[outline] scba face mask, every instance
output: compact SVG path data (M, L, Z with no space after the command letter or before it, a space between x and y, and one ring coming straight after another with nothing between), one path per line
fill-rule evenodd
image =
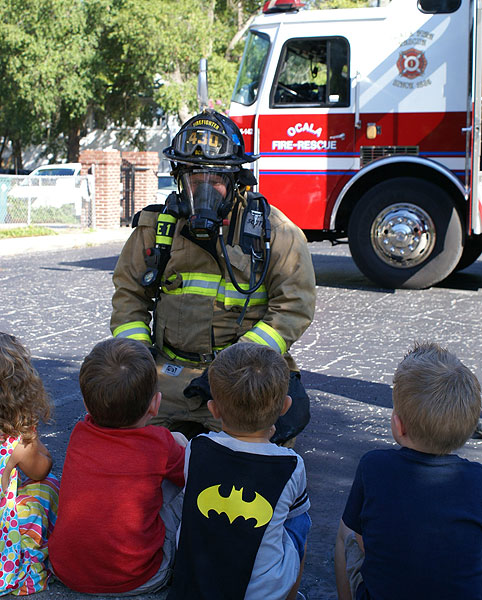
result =
M234 178L232 174L220 171L194 169L181 173L180 184L181 193L189 207L188 225L191 232L195 237L205 239L214 237L217 233L223 219L227 216L231 209L234 195Z

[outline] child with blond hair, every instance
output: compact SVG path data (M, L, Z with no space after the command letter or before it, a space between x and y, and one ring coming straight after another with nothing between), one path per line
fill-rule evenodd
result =
M340 525L335 550L335 570L339 600L419 599L481 600L482 594L482 464L461 458L452 452L463 446L473 432L479 418L481 407L480 385L476 377L456 356L434 343L418 343L404 358L395 372L393 383L393 409L391 419L392 435L401 448L373 450L361 458Z
M55 523L58 498L58 480L51 473L52 459L48 450L38 437L37 427L40 421L47 421L50 415L50 402L41 380L31 363L30 353L14 336L0 332L0 478L1 482L0 497L0 594L25 595L47 589L48 573L46 568L47 550L47 541ZM19 470L28 478L22 482Z
M208 402L208 409L222 424L222 432L199 435L190 442L186 452L186 484L177 558L169 600L238 600L290 600L296 597L302 573L308 533L311 523L308 511L310 504L306 489L306 474L302 458L290 449L278 446L270 442L275 430L274 422L290 408L291 398L287 395L290 373L285 359L269 347L250 343L237 343L222 351L210 365L208 374L212 397Z

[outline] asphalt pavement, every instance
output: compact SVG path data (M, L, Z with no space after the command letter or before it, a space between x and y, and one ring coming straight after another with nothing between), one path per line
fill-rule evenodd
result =
M310 244L317 281L317 303L315 321L291 350L302 371L303 379L311 399L311 422L297 440L296 450L304 458L307 470L313 524L301 590L309 600L336 600L333 567L333 548L337 527L359 458L370 449L395 445L390 435L391 383L396 366L414 340L434 340L449 347L482 379L482 346L481 315L482 259L429 290L386 290L375 286L360 273L353 262L346 246L332 248L328 242ZM119 252L130 230L125 228L113 231L0 241L0 330L15 334L30 348L35 365L42 377L55 405L55 420L42 428L42 438L54 456L54 472L60 476L70 432L84 414L77 377L80 364L95 343L110 336L109 321L113 288L111 278ZM38 600L57 598L72 600L90 597L73 592L55 581L48 591L35 595ZM482 441L470 440L458 454L482 462ZM160 599L159 595L142 595L139 600Z

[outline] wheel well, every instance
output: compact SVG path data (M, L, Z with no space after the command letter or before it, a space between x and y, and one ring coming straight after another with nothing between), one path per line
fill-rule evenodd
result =
M453 181L452 181L442 173L426 165L410 162L405 163L397 161L392 164L386 164L376 169L369 171L362 177L354 183L345 196L338 210L335 226L337 230L341 230L346 231L348 227L348 221L356 204L365 192L379 183L391 179L401 177L412 177L422 179L440 186L451 196L460 215L462 222L466 222L465 213L466 201Z

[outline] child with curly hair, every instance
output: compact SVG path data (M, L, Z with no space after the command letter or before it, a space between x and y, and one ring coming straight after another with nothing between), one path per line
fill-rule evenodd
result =
M40 420L45 421L50 417L50 406L48 397L41 380L31 363L29 351L14 337L0 331L0 562L0 594L26 595L47 589L48 574L45 564L47 557L47 540L54 526L57 510L59 482L51 475L52 459L48 450L38 437L37 426ZM19 476L20 469L28 479L22 482Z

